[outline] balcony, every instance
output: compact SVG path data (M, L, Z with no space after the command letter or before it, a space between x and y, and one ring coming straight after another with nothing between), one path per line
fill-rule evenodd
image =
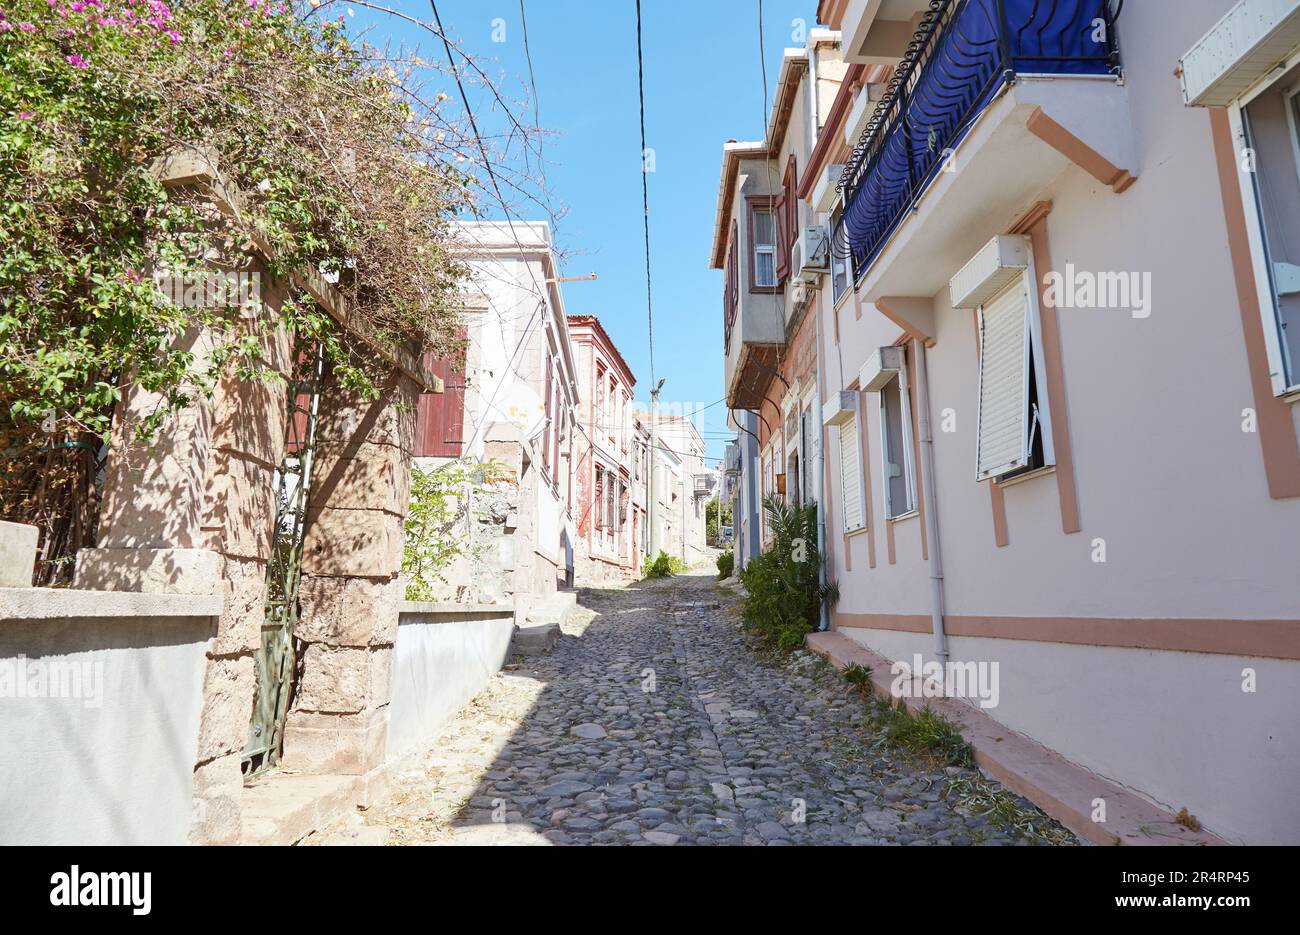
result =
M889 86L840 178L846 208L836 234L837 250L851 258L860 293L869 301L891 295L931 296L940 290L949 275L989 236L988 224L1003 224L1072 163L1120 192L1135 179L1135 148L1126 92L1121 81L1115 22L1120 4L1112 0L935 0L924 13Z
M724 298L724 336L726 395L729 408L737 409L757 409L762 403L766 389L778 369L781 351L785 344L785 300L782 292L749 292L742 289Z

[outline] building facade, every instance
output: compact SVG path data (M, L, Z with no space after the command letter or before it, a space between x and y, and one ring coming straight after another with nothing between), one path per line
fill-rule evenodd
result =
M657 419L654 451L657 474L655 487L658 504L661 549L692 567L707 559L707 529L705 505L713 490L712 475L706 466L704 441L690 416L661 415Z
M829 238L812 220L810 207L799 197L800 184L821 141L830 108L846 70L836 32L812 30L805 48L785 50L764 140L755 142L728 142L724 147L711 260L713 267L724 271L723 305L726 397L732 421L740 431L737 442L740 506L736 511L738 559L742 568L769 536L762 503L773 495L799 505L820 500L821 458L818 427L820 410L817 390L819 317L815 314L817 274L805 272L829 266Z
M466 547L445 574L447 599L486 603L514 603L521 618L559 589L573 584L576 556L575 492L571 467L578 433L579 381L548 225L544 222L473 222L457 225L463 260L470 269L464 307L465 347L458 359L426 361L431 370L445 381L445 393L421 397L417 411L415 452L417 464L429 468L457 458L474 465L489 462L499 466L506 481L498 486L506 496L467 506Z
M821 278L816 308L830 573L840 587L833 628L887 659L998 665L1001 698L987 715L1173 813L1183 808L1229 842L1300 842L1300 803L1287 779L1300 765L1300 585L1293 556L1300 517L1300 370L1295 362L1297 271L1300 136L1294 88L1300 75L1300 2L1188 0L1177 5L1084 3L822 0L818 20L840 31L847 70L798 191L810 216L832 234L832 269Z
M579 422L583 428L578 432L573 465L573 479L576 501L576 581L588 586L618 581L634 576L642 563L638 544L644 517L638 514L633 493L635 453L632 396L636 379L597 317L585 315L568 317L579 381Z

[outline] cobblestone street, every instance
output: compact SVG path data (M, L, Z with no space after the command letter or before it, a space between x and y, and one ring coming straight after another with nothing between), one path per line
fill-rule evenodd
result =
M500 673L423 754L407 762L384 801L315 839L321 843L464 844L996 844L1027 843L1019 833L963 806L961 796L943 794L951 781L977 780L974 771L925 767L890 749L878 749L862 703L824 662L804 652L778 667L760 661L742 638L733 594L700 574L583 594L580 614L551 653ZM1039 813L1033 826L1061 832Z

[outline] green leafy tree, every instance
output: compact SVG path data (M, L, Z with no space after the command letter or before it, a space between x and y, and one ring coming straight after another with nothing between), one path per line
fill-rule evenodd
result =
M357 329L379 340L446 354L456 341L455 294L464 269L450 257L450 218L470 199L470 181L445 134L435 134L438 100L425 92L412 67L347 39L344 25L303 4L243 0L5 0L0 17L0 517L39 523L49 535L64 528L68 550L90 543L95 476L114 412L130 383L159 394L162 403L137 429L148 437L178 408L223 377L280 379L262 355L266 331L284 326L319 345L343 386L372 397L381 362L294 286L288 274L305 269L333 281ZM154 278L250 269L254 253L290 291L277 317L163 300ZM160 161L184 151L199 152L219 170L226 210L198 185L162 185ZM218 337L215 353L199 359L179 338L200 324Z

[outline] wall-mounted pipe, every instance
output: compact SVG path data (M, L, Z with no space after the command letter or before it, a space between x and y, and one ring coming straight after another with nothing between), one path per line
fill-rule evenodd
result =
M935 641L935 650L940 662L946 664L949 656L945 624L945 596L935 479L932 426L925 345L920 340L913 340L917 395L918 431L920 438L921 468L930 572L932 629Z

